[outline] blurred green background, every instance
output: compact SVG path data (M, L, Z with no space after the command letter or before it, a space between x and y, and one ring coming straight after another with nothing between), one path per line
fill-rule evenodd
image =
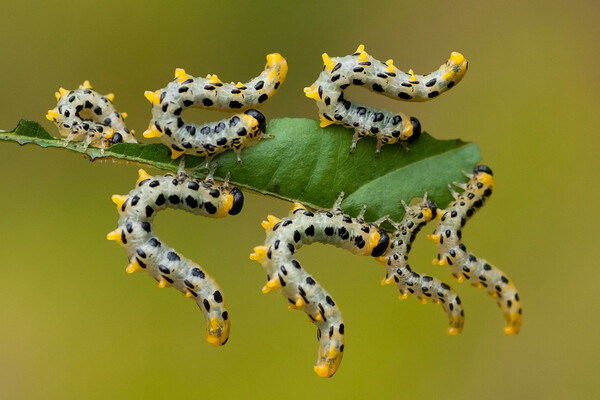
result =
M58 132L43 116L55 104L54 93L60 86L72 89L88 78L100 93L115 92L117 110L129 112L128 126L141 134L150 120L150 107L142 92L164 87L178 66L197 77L216 72L224 81L248 80L262 69L267 52L280 52L289 60L289 76L277 95L260 109L269 117L317 117L315 104L301 92L319 76L322 51L334 56L348 55L362 42L370 54L381 60L393 58L397 67L423 73L436 69L454 51L461 51L471 64L463 83L434 101L420 104L399 103L358 90L361 101L415 115L432 136L476 141L496 176L497 188L490 202L466 227L463 238L471 250L503 269L515 281L525 306L522 333L511 338L502 334L503 320L495 302L481 291L451 281L448 269L429 264L436 251L423 234L416 240L410 266L450 282L463 299L467 319L464 333L453 338L445 334L447 319L438 306L418 304L414 297L399 303L395 287L378 285L385 270L375 261L319 244L301 250L301 262L330 291L342 310L347 328L346 353L340 369L332 379L321 379L312 370L317 351L316 330L303 313L286 311L286 301L278 295L259 293L266 277L260 265L247 259L251 249L265 238L259 222L269 213L283 217L291 205L246 192L246 207L239 216L214 221L177 212L165 212L158 217L158 234L182 253L204 266L222 286L232 319L232 337L224 348L214 348L204 341L204 320L194 304L173 290L160 290L146 274L125 275L125 251L105 238L119 218L109 197L132 189L138 166L109 161L89 163L83 156L60 150L0 143L1 182L0 399L127 398L373 398L598 398L600 358L597 285L600 277L597 256L599 138L597 130L600 82L597 76L600 2L583 0L569 5L561 1L380 1L376 2L278 1L101 1L19 1L0 5L0 129L13 129L21 116L41 122L52 135ZM216 113L188 112L199 121L220 117Z

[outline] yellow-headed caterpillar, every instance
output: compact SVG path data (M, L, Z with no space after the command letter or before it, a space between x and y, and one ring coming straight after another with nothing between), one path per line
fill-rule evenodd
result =
M449 285L433 277L415 272L410 267L408 263L408 254L411 250L411 246L418 232L431 220L437 216L437 209L434 203L428 200L425 195L423 201L415 205L408 207L403 200L402 203L407 213L399 224L391 221L395 228L395 232L391 235L389 247L382 256L378 257L378 261L387 266L386 278L382 280L382 284L396 283L400 293L399 299L405 299L411 294L416 296L424 305L429 300L442 306L449 318L448 334L457 334L461 332L464 324L464 313L462 309L460 298L452 290Z
M383 145L399 142L405 143L414 141L420 136L421 128L419 121L402 113L395 113L370 107L352 102L344 96L344 90L351 85L362 86L374 92L382 94L390 98L409 101L426 101L436 97L459 83L466 71L468 63L460 53L453 52L449 60L436 71L426 75L417 75L411 70L407 73L396 68L391 59L384 63L367 54L361 44L354 54L342 57L330 57L323 52L324 67L316 82L304 89L305 95L315 100L318 107L322 128L334 123L355 129L351 147L351 153L355 149L357 141L364 136L374 136L377 140L376 154Z
M227 181L221 184L213 181L211 172L204 181L188 177L181 169L177 175L151 176L141 169L136 186L127 196L115 195L111 198L117 205L120 216L117 229L107 235L107 239L116 241L126 248L129 264L126 269L129 274L139 270L145 271L158 282L159 287L173 286L187 297L194 299L204 314L207 324L207 341L216 346L225 344L229 336L230 324L228 313L225 307L221 290L215 281L198 265L183 256L159 240L152 228L154 216L160 211L166 208L182 209L194 214L214 218L219 218L240 213L243 205L243 194L239 189L229 186Z
M481 207L492 193L494 186L494 179L490 168L483 165L474 166L473 174L467 174L469 180L466 184L454 183L465 191L459 194L450 189L455 200L444 210L438 210L437 215L439 221L434 233L427 237L437 244L438 254L432 263L440 265L449 265L452 270L453 277L460 281L467 280L477 287L485 289L492 297L496 298L506 320L505 334L518 334L521 325L522 313L520 299L515 286L503 272L490 264L484 259L477 257L467 250L466 246L462 242L462 228L470 217Z
M164 88L156 91L146 91L145 96L152 104L152 119L148 128L144 133L144 137L159 137L171 150L171 155L174 159L185 153L210 158L231 148L236 152L239 162L241 149L259 141L265 134L266 120L264 115L251 107L260 105L274 94L285 79L287 72L287 62L279 53L267 54L267 63L263 72L246 83L222 83L216 75L209 75L205 78L189 76L183 69L175 69L175 79ZM220 111L246 111L220 121L199 125L185 122L181 117L183 110L189 107L194 107Z
M282 219L269 215L268 220L262 222L267 234L264 245L255 247L250 258L261 263L267 272L267 282L262 290L264 294L275 289L288 299L290 309L300 309L307 313L311 321L318 327L317 336L320 342L317 363L313 369L319 376L330 377L335 373L342 359L344 348L344 335L345 329L339 308L331 297L315 279L302 268L296 257L296 252L302 245L316 242L332 244L358 255L379 257L387 248L389 240L387 234L378 227L380 221L370 224L364 222L362 213L356 219L347 215L340 209L343 193L335 203L331 211L318 211L313 213L297 202L288 216Z
M134 131L130 131L126 128L124 120L128 114L116 111L113 105L114 94L101 95L92 89L90 82L86 80L77 90L68 90L61 88L54 94L58 102L56 107L48 111L46 118L56 124L61 135L66 137L65 146L72 141L82 142L85 150L90 145L104 149L116 143L124 142L131 143L138 143L133 135Z

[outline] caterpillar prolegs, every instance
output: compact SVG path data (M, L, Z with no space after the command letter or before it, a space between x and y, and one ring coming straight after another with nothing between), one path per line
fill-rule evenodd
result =
M335 373L343 357L345 328L340 311L333 299L314 278L303 269L296 258L296 252L302 245L316 242L327 243L346 249L357 255L380 257L388 246L389 239L385 231L378 228L378 222L371 224L364 222L362 214L355 218L345 215L340 207L343 193L335 203L331 211L320 211L313 213L297 202L288 216L281 220L271 215L262 224L267 234L265 244L254 248L250 258L261 263L266 270L268 281L262 290L264 294L275 289L288 299L290 309L300 309L307 313L310 319L318 328L317 334L320 344L317 363L313 369L319 376L330 377Z
M72 141L82 142L85 150L90 145L104 149L116 143L124 142L131 143L138 143L133 135L134 131L129 131L125 125L124 119L128 117L126 113L120 113L113 107L114 94L101 95L92 89L91 83L87 80L75 90L68 90L61 88L54 94L58 102L56 107L48 111L46 118L55 123L61 135L66 137L65 146Z
M216 346L225 344L229 335L230 323L223 299L222 291L214 280L199 266L159 240L152 228L154 216L160 211L166 208L182 209L194 214L214 218L219 218L240 213L243 205L243 194L239 189L229 186L227 181L221 184L214 181L211 173L204 181L188 177L181 169L177 175L151 176L141 169L136 187L125 196L115 195L111 198L117 205L120 216L117 229L107 235L107 239L116 241L126 248L129 264L126 269L129 274L139 270L145 271L157 281L160 288L172 286L188 297L194 299L204 314L207 324L207 341Z
M209 75L205 78L189 76L183 69L175 69L175 79L164 88L157 91L146 91L145 96L152 104L152 119L148 128L144 133L144 137L159 137L170 148L172 158L176 158L185 153L210 158L231 148L236 152L239 162L241 149L257 142L265 135L266 119L259 111L248 108L260 105L273 95L285 79L287 72L287 62L279 53L267 54L267 63L263 72L246 83L222 83L216 75ZM222 111L247 111L216 122L199 125L185 122L181 117L183 110L189 107L194 107Z
M459 83L466 72L468 63L460 53L453 52L449 60L436 71L425 75L417 75L411 70L406 73L396 68L391 59L384 63L367 54L361 44L353 55L329 58L326 52L322 54L324 67L316 82L304 89L305 95L315 100L319 110L321 127L336 124L354 128L354 134L351 147L351 153L355 149L357 141L364 136L374 136L377 140L376 154L384 144L412 142L418 138L421 132L421 127L419 121L402 113L394 113L355 103L345 97L344 90L351 85L363 86L372 91L394 99L422 102L436 97Z
M521 325L522 311L519 295L514 285L503 272L490 264L484 259L477 257L467 250L466 246L462 242L462 228L470 217L481 207L492 193L495 184L491 169L483 165L479 165L473 168L473 174L467 174L469 180L466 184L454 183L465 191L459 194L450 188L455 200L444 210L438 210L437 217L439 221L434 233L428 237L437 244L438 254L432 263L440 265L447 265L451 267L453 276L460 281L468 280L475 286L486 290L491 296L495 298L503 313L506 323L504 330L506 334L518 334Z

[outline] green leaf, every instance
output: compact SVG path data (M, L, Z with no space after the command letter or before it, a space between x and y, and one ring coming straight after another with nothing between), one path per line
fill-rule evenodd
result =
M264 139L258 144L242 151L242 165L238 164L234 152L227 152L214 159L219 163L214 176L222 179L230 171L232 184L258 193L291 201L297 201L311 207L329 209L341 191L345 192L343 207L346 212L356 216L364 204L368 204L366 220L374 220L387 214L394 220L400 220L405 213L400 201L422 196L425 192L440 208L444 208L452 199L447 186L454 181L467 181L462 171L471 171L481 157L476 144L455 140L436 140L425 132L407 151L400 145L385 145L379 156L375 157L375 140L371 138L360 139L355 153L349 154L352 130L337 126L320 129L318 121L296 118L270 120L266 131L275 138ZM101 153L100 149L90 147L85 152L80 144L70 143L66 149L86 154L93 160L108 157L148 164L161 169L177 171L179 160L171 160L169 148L161 144L117 144ZM0 131L0 139L14 141L22 145L31 143L46 147L63 147L63 140L51 137L37 122L22 120L13 132ZM186 156L186 169L193 177L204 177L205 158Z

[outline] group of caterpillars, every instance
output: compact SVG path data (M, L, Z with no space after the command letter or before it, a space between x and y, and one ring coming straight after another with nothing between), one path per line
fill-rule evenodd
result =
M271 215L262 224L267 234L265 244L254 248L250 258L261 263L267 272L267 282L262 292L278 291L289 300L289 309L302 309L317 326L320 345L315 371L319 376L330 377L335 373L343 356L345 327L335 301L297 261L296 252L304 244L329 243L358 255L372 256L386 266L387 272L382 284L396 283L402 299L414 294L423 304L429 300L443 307L449 318L448 334L459 334L463 327L464 315L459 297L447 284L432 277L414 272L408 264L408 253L417 233L431 220L438 220L436 230L427 237L437 243L438 253L435 264L451 266L454 279L469 281L496 298L506 320L505 334L518 333L521 322L521 305L515 287L503 272L469 252L461 240L461 228L492 193L494 182L490 168L481 165L475 167L466 184L455 183L463 192L459 194L450 189L455 200L444 210L440 210L426 196L417 204L409 206L402 200L406 214L399 223L389 220L396 230L391 234L379 227L386 217L372 223L364 222L364 209L355 219L341 210L343 192L330 211L311 211L299 203L295 203L291 213L281 220ZM241 191L225 182L214 182L212 169L204 180L194 179L185 174L183 156L178 173L152 177L140 169L136 187L126 195L113 195L120 217L117 228L106 236L125 247L129 261L126 272L145 271L157 281L159 288L173 286L187 297L194 299L204 314L207 324L207 341L216 346L225 344L229 338L230 324L221 289L203 269L168 246L157 237L152 228L153 219L157 212L170 207L213 218L235 215L241 211L244 199ZM189 75L182 69L175 69L175 79L163 89L145 92L145 96L152 104L152 119L143 136L147 138L158 137L169 146L173 160L185 154L207 157L207 162L218 154L233 148L240 162L240 150L266 137L266 117L255 108L274 94L287 76L287 62L279 53L268 54L264 72L247 83L222 83L215 74L200 79ZM384 144L412 142L419 137L422 128L416 118L354 103L344 96L344 90L351 85L359 85L392 98L413 101L424 101L436 97L459 82L467 71L467 61L460 53L452 53L450 59L436 71L427 75L402 72L395 67L392 60L381 62L368 55L361 44L354 54L334 59L323 53L323 70L315 83L304 89L306 96L315 100L318 106L322 127L337 123L354 129L351 153L360 137L373 136L377 139L376 154ZM61 88L56 94L58 104L46 117L56 123L67 144L73 140L103 149L120 142L138 143L123 122L127 114L117 112L112 103L114 95L98 95L87 81L78 89L70 91ZM189 107L242 112L224 120L200 125L185 122L181 117L182 111Z
M417 233L431 220L438 220L436 230L427 237L437 243L438 255L433 264L451 265L453 276L460 281L466 279L479 288L485 288L492 297L496 298L506 320L505 334L517 334L521 324L521 308L519 296L515 287L502 271L469 252L461 239L461 229L476 210L482 206L493 190L494 182L491 169L483 165L475 166L467 184L455 183L465 190L460 195L451 189L454 200L445 210L438 209L425 195L421 203L411 206L401 202L406 211L403 220L398 223L390 221L396 230L390 234L379 228L385 217L373 223L366 223L363 218L364 210L355 218L345 214L340 207L343 193L338 199L331 210L312 212L296 202L289 215L281 220L271 215L262 223L267 235L264 245L255 247L250 258L261 263L267 272L267 282L263 289L263 293L276 290L289 300L289 309L300 309L307 313L311 321L317 325L320 345L317 363L314 368L318 376L329 377L335 373L342 359L344 348L344 326L340 311L332 297L302 268L295 255L302 245L316 242L332 244L358 255L374 257L388 268L382 284L396 283L402 300L412 294L425 304L429 300L443 307L449 318L448 334L454 335L462 332L464 317L460 299L447 284L429 276L420 274L411 269L408 263L408 254Z
M164 88L156 91L146 91L145 96L153 105L151 121L143 136L147 138L159 137L171 149L171 156L174 160L184 153L210 158L232 148L239 156L241 149L259 141L265 135L266 119L263 114L251 107L261 104L274 94L285 79L287 72L287 62L279 53L267 54L267 63L263 72L257 77L246 83L222 83L216 75L209 75L205 78L193 77L180 68L175 70L175 79ZM120 114L113 107L114 94L103 96L92 90L89 81L85 81L77 90L66 90L61 88L55 94L58 101L57 107L48 111L46 118L55 123L61 135L66 136L65 146L72 141L83 142L84 149L91 145L104 149L118 142L137 142L130 131L124 125L125 112ZM244 111L231 117L215 122L200 125L186 122L181 118L182 110L193 107L222 111Z
M145 96L152 104L152 119L143 136L147 138L159 137L170 149L173 160L184 154L206 156L207 160L229 149L234 149L240 162L240 149L254 144L265 137L266 119L263 114L253 108L268 100L278 89L287 76L287 60L278 53L267 54L267 63L263 72L246 83L224 83L215 75L209 74L205 78L193 77L180 68L175 69L175 78L163 89L145 92ZM322 127L337 124L355 129L350 152L355 150L357 141L364 136L373 136L377 139L376 154L384 144L414 142L421 134L421 123L414 117L378 109L352 102L344 96L344 90L352 85L361 86L394 99L420 102L432 99L459 83L467 70L468 63L461 53L452 52L450 58L437 71L424 75L416 75L411 68L407 73L395 68L392 59L382 62L365 53L364 46L360 45L352 55L331 58L323 52L323 69L315 83L304 89L305 95L317 102ZM65 146L71 141L82 142L85 149L90 145L104 149L115 143L124 142L138 143L132 133L125 126L126 113L118 113L113 106L114 94L102 96L93 90L86 80L77 90L68 90L61 88L55 94L59 104L53 109L48 111L47 118L56 124L61 135L66 136ZM181 117L182 111L190 107L222 111L244 111L229 118L201 125L185 122Z

